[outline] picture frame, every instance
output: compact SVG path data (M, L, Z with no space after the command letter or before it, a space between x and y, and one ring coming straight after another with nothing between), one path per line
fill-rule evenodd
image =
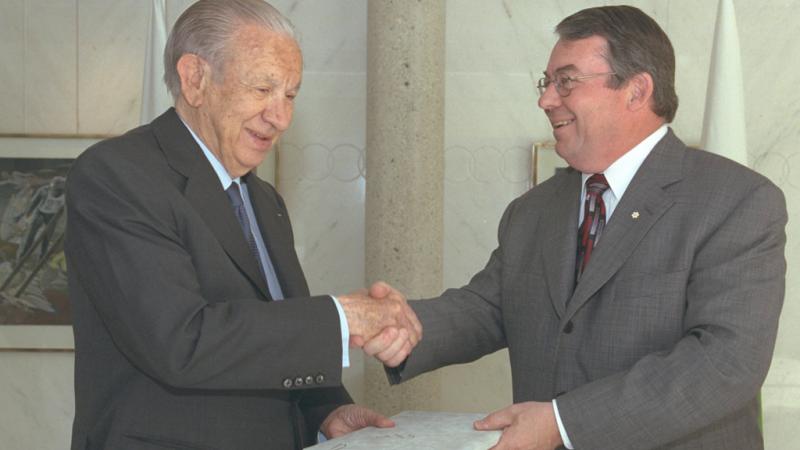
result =
M568 165L555 151L555 141L541 141L532 144L531 151L531 155L530 186L532 187L542 183L554 175L560 170L566 169Z
M0 352L73 352L74 346L66 283L66 265L63 256L63 234L66 215L62 192L70 164L80 153L99 139L83 137L7 137L0 137Z

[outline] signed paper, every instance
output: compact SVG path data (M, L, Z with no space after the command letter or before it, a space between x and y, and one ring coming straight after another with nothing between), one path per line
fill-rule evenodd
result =
M483 418L487 414L406 411L392 417L396 424L395 428L368 428L310 447L315 450L485 450L496 444L500 437L500 431L476 431L473 427L473 421Z

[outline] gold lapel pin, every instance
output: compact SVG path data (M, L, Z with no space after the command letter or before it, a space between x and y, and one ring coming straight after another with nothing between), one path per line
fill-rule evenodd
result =
M633 211L631 215L631 218L635 220L639 218L640 214L638 211Z

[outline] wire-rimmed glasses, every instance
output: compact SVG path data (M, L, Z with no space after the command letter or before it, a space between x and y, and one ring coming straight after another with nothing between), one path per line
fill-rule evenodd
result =
M607 72L603 73L599 73L571 76L564 74L557 74L554 80L546 76L539 79L537 84L537 88L540 96L543 95L546 90L551 84L555 85L556 92L562 97L565 97L569 95L574 87L575 82L600 76L615 75L617 74L614 72Z

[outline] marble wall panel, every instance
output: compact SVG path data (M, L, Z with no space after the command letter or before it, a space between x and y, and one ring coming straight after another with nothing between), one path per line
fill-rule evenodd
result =
M800 348L797 344L800 340L800 275L800 222L795 218L800 217L800 183L797 178L800 173L800 129L797 125L800 114L800 66L800 50L795 43L797 35L796 24L800 11L796 2L773 0L761 5L739 0L735 2L741 42L747 112L747 130L748 150L751 166L771 179L782 188L786 196L789 215L786 256L788 263L786 294L773 363L762 391L764 404L766 441L767 448L800 448L800 431L797 426L800 421Z
M2 352L0 356L0 396L3 400L3 405L0 409L0 435L2 439L1 447L6 450L61 450L69 447L74 406L73 389L73 371L74 355L70 353L14 353Z
M659 22L671 39L676 55L676 88L679 99L679 107L672 126L676 133L689 145L700 145L706 94L716 15L716 2L699 2L688 0L672 0L665 18Z
M138 125L141 97L142 78L147 26L150 15L150 3L137 0L118 0L111 2L104 0L80 0L78 10L79 31L78 38L79 51L78 56L78 133L119 134Z
M76 61L77 48L76 37L77 29L76 0L27 0L26 5L24 50L26 54L24 70L25 84L25 133L71 133L75 132L77 96L76 88L78 76Z
M8 133L19 132L25 129L25 74L24 69L26 57L25 46L25 0L12 0L5 3L0 14L0 58L3 62L0 66L0 96L3 100L3 108L0 108L0 133Z
M277 0L270 2L291 20L296 29L304 56L304 66L307 71L331 72L338 73L366 72L366 22L367 0L338 0L321 2L317 0Z
M800 423L800 384L797 379L800 368L800 360L776 355L771 367L768 381L761 390L763 406L765 443L765 449L789 449L800 448L800 432L797 428L797 424ZM792 340L796 343L797 339Z
M296 249L313 294L343 294L364 286L364 231L366 87L366 71L334 72L305 70L302 90L296 100L294 120L278 146L276 180L278 189L285 198L293 226ZM344 383L356 401L363 399L364 373L361 351L352 351L351 366L343 372ZM314 48L317 44L306 37L304 47ZM362 24L361 39L365 39L366 21ZM326 36L318 36L318 40L324 40Z

